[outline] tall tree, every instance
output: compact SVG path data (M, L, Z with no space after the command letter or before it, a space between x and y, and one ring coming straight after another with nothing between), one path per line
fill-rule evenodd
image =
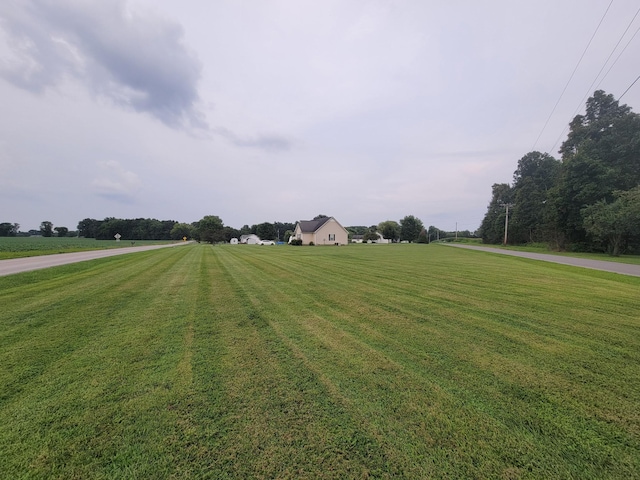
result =
M171 239L176 240L181 240L186 237L188 239L193 237L193 228L190 224L182 223L176 223L172 228L170 232Z
M223 235L224 241L228 243L230 242L232 238L239 238L241 235L240 230L233 228L229 226L225 226L223 229Z
M56 227L53 229L57 232L57 236L60 237L66 237L69 231L67 227Z
M598 241L605 243L608 252L614 256L618 256L624 247L626 241L629 237L640 235L640 186L627 191L617 191L613 193L616 198L612 203L602 200L583 209L584 227L588 234Z
M196 232L200 241L211 243L221 242L224 241L224 226L222 221L218 216L212 215L204 216L200 221L197 222Z
M52 237L53 233L53 226L52 222L48 221L42 221L40 227L40 232L43 237Z
M400 240L404 241L415 242L417 241L420 234L424 227L421 220L412 215L409 215L400 220Z
M393 242L399 240L401 228L398 222L390 220L381 222L377 227L377 230L381 233L384 238L392 241Z
M561 166L560 162L548 154L535 151L527 154L518 161L518 167L514 173L513 192L513 214L510 220L509 232L512 243L540 242L548 239L550 227L546 221L548 217L547 211L550 192L557 180Z
M497 244L502 242L504 238L504 233L506 210L505 205L513 203L513 191L510 185L505 183L501 183L492 185L492 198L487 209L487 211L480 227L480 234L484 243Z
M0 237L15 237L17 234L19 230L20 225L16 223L12 223L4 222L0 224Z
M275 240L276 236L276 232L275 228L273 224L268 222L264 222L256 226L256 234L260 239L267 240Z
M587 233L584 227L582 211L587 207L601 201L609 203L614 201L614 190L628 190L640 184L640 116L632 112L629 106L622 105L611 95L599 90L587 101L585 115L577 115L570 124L570 131L560 150L563 165L557 188L554 207L557 211L558 228L563 229L569 243L588 245Z
M102 222L98 220L89 218L85 218L78 223L77 227L78 235L87 238L95 238L97 234L99 226Z
M434 226L429 226L426 233L428 242L434 241L446 237L447 232L441 230Z

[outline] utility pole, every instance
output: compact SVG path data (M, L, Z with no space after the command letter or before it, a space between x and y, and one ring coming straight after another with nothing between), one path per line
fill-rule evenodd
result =
M504 203L500 205L506 208L505 222L504 237L503 245L507 246L508 236L508 227L509 207L514 207L514 204Z

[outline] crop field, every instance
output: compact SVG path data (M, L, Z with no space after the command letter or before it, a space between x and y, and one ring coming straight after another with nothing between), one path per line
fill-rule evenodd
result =
M0 478L86 479L139 478L542 478L619 479L640 478L640 278L435 245L367 245L340 247L194 245L136 253L0 278Z
M127 247L133 246L131 241L99 240L88 238L66 237L0 237L0 260L4 259L30 257L31 256L105 249ZM147 245L165 243L172 243L167 241L136 240L134 245Z

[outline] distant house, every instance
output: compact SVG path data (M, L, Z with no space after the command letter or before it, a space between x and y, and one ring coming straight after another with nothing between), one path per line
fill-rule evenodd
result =
M375 240L368 240L367 243L391 243L393 242L389 239L385 239L381 233L380 232L376 232L376 234L378 238ZM352 243L364 243L364 235L353 235L352 238Z
M289 240L297 239L302 240L303 245L308 245L313 242L316 245L346 245L348 242L348 232L334 217L325 217L314 220L298 222L292 235Z
M380 232L376 232L377 236L378 234L378 239L373 243L381 243L385 244L392 243L392 240L390 239L385 239L381 233Z
M246 235L241 235L240 239L240 243L243 244L257 244L260 240L260 239L257 235L253 234L250 234Z

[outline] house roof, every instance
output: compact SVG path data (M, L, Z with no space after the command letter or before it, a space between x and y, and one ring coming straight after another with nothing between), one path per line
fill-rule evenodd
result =
M300 228L302 233L312 233L316 231L323 225L333 217L325 217L319 219L307 221L299 221Z

